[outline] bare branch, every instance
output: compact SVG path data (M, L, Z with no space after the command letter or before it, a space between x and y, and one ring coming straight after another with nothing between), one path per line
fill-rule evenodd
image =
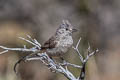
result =
M35 38L34 41L40 48L41 46L41 45Z
M66 62L60 63L59 62L60 65L65 66L71 66L76 68L80 68L81 69L83 67L75 64L70 63L65 61Z
M83 58L78 48L81 40L81 36L77 43L76 47L73 46L72 48L77 52L81 61L82 62L83 62Z
M34 41L30 35L27 35L28 39L29 38L33 43Z
M37 47L38 49L41 49L41 45L38 42L38 41L31 38L29 35L26 36L29 38L30 40L26 39L22 37L19 37L21 39L35 46L35 47ZM32 40L30 41L30 40Z
M23 40L35 46L36 46L36 44L27 39L26 39L22 37L18 37L18 38Z
M25 44L23 48L8 48L8 47L0 46L0 48L4 49L5 51L0 52L0 54L2 54L8 52L8 51L23 51L23 52L36 52L39 51L41 49L41 46L40 43L38 43L38 41L36 39L32 39L28 34L27 37L30 39L29 41L29 40L21 37L19 37L21 39L35 46L34 47L27 49ZM30 40L32 40L30 41ZM38 48L38 49L37 48Z
M36 39L32 39L30 35L27 35L27 36L31 41L30 42L32 41L32 43L34 43L36 47L37 46L40 49L41 48L41 44ZM37 45L38 45L38 46Z
M18 51L31 52L35 52L39 50L31 48L30 49L22 48L9 48L2 46L0 46L0 48L4 49L5 51L4 52L0 52L0 54L4 53L8 51Z
M0 52L0 54L3 54L9 51L7 50L3 50L5 51Z
M41 48L41 44L35 39L32 39L31 36L27 35L27 36L30 40L20 37L19 38L33 45L33 47L31 48L26 48L26 46L25 44L23 48L10 48L2 46L0 46L0 48L4 49L4 51L0 52L0 54L7 53L5 52L12 51L17 51L28 52L32 52L32 53L27 56L24 57L17 61L17 62L14 67L14 71L16 72L16 67L18 63L19 65L21 61L28 61L35 60L39 60L53 72L57 72L62 74L67 78L70 80L84 80L85 76L85 72L86 72L85 68L86 64L90 57L94 55L94 54L98 52L98 49L92 52L90 51L91 49L90 45L88 44L89 46L87 50L88 52L87 57L84 59L80 52L78 48L81 40L81 38L79 39L75 47L72 47L77 53L79 56L80 60L82 63L82 65L81 66L67 62L66 61L62 63L58 63L54 60L49 57L46 53L47 52L43 53L39 53ZM81 69L81 72L79 78L77 78L69 71L68 66L70 66ZM33 53L33 56L32 54Z
M82 63L82 67L80 75L79 80L84 80L86 71L85 66L86 68L86 64L90 57L94 55L94 54L98 52L98 49L90 53L89 54L90 50L90 45L88 48L88 55L87 56Z
M40 57L29 58L25 59L28 61L33 60L37 60L37 59L43 62L43 64L48 65L50 66L47 66L49 69L55 72L58 72L64 75L70 80L79 80L77 79L76 79L74 75L66 68L66 69L62 67L62 66L57 64L51 59L49 57L46 53L38 53L40 54L36 54Z
M76 47L77 49L79 45L81 40L81 36L79 40L77 43Z
M86 65L86 62L82 64L82 67L80 75L79 80L84 80L85 79L86 67L85 69Z
M86 58L85 57L84 62L87 62L89 58L99 51L98 49L88 54Z

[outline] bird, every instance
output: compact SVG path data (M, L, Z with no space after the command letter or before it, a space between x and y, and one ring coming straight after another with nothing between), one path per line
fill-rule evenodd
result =
M41 47L40 53L41 52L46 52L47 53L49 57L60 57L64 55L69 49L73 44L73 37L72 36L73 32L76 32L78 30L76 29L72 26L68 20L63 20L62 23L56 31L54 35L47 40Z
M42 45L40 50L38 50L38 52L33 53L26 56L25 56L17 61L14 66L14 71L16 74L16 69L17 63L18 65L21 61L25 61L26 58L37 56L37 53L42 53L46 52L46 53L52 60L53 57L57 57L63 60L64 60L63 57L64 53L65 55L67 51L72 47L73 43L73 35L72 34L78 30L74 28L68 20L63 20L59 27L57 29L54 35L52 36Z

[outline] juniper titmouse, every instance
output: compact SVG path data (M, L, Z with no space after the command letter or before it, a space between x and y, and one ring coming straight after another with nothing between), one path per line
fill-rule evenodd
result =
M56 32L49 40L44 43L44 45L42 45L40 50L37 50L39 51L32 54L28 54L30 55L24 57L17 61L15 65L14 66L14 70L16 73L16 69L17 63L18 65L21 61L25 61L27 57L28 58L38 55L36 54L39 53L46 52L49 56L50 58L54 57L58 57L62 59L63 61L62 55L63 57L63 53L64 55L72 45L73 43L72 33L76 31L77 31L77 30L73 28L73 27L68 20L63 20L61 25L60 26L56 31Z
M41 51L45 51L50 57L56 56L57 57L61 56L66 53L71 46L72 46L73 42L72 33L76 31L77 30L73 28L73 27L68 20L63 20L61 25L60 26L56 31L56 32L49 40L45 42L43 46L41 47Z

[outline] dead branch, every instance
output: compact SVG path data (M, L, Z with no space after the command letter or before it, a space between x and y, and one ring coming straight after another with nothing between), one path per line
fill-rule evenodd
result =
M98 49L92 52L90 52L91 48L90 50L90 45L87 50L88 52L87 57L84 59L80 52L78 48L81 40L81 38L79 39L75 47L73 47L73 48L79 56L80 60L82 64L81 66L67 62L67 61L62 62L64 63L56 63L55 60L51 59L46 53L39 53L40 49L41 49L41 45L36 39L32 39L29 35L26 36L30 39L27 39L20 37L19 38L33 45L34 46L30 48L26 48L26 46L25 44L23 48L10 48L2 46L0 46L0 48L4 49L4 51L0 52L0 54L7 53L5 52L11 51L15 51L30 52L34 54L32 55L34 55L35 52L36 53L35 56L29 55L24 57L17 62L14 67L14 71L16 72L16 68L17 64L18 64L22 61L28 61L35 60L39 60L53 72L57 72L62 74L67 78L70 80L84 80L85 76L86 69L85 71L86 64L90 57L94 55L98 52ZM69 66L73 66L71 67L79 68L81 71L80 76L77 78L71 73L67 67Z

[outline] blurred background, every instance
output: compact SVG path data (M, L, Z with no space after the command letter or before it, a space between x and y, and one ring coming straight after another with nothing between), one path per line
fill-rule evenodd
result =
M41 44L43 43L53 35L55 31L59 26L61 23L63 19L68 19L75 28L79 29L78 33L73 34L74 40L74 46L80 37L82 37L82 39L81 43L79 47L82 54L85 55L85 51L88 47L88 41L90 44L92 49L94 50L97 48L101 51L93 57L88 61L87 66L86 80L119 80L120 78L120 24L120 0L0 0L0 45L6 46L9 47L23 47L23 43L27 45L27 47L31 47L31 45L23 41L18 39L18 37L26 37L26 33L37 39ZM12 68L17 60L23 56L24 56L30 53L16 52L11 51L5 54L1 55L0 56L0 80L67 80L63 75L59 74L52 73L39 61L33 61L25 63L22 62L18 68L17 69L19 73L17 77ZM72 49L65 55L65 59L70 62L73 63L80 65L80 63L79 59L77 55L73 49ZM81 70L70 67L69 68L75 76L79 76ZM3 50L1 49L0 49L1 52Z

